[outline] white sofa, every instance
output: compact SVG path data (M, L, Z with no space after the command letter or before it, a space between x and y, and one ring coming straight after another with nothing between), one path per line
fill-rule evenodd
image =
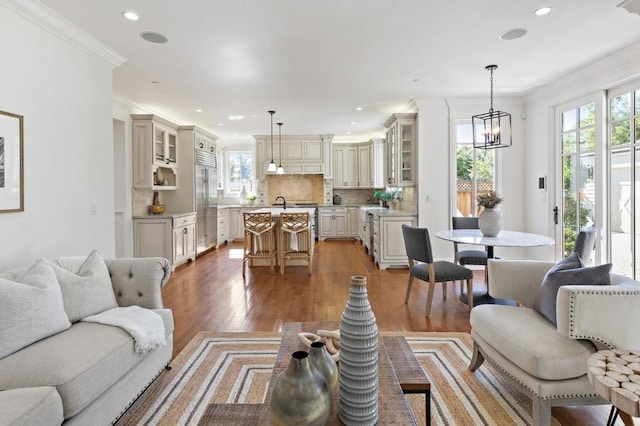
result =
M550 262L518 260L489 260L489 273L490 293L493 297L516 300L520 306L481 305L474 307L470 314L471 332L474 343L474 354L469 369L474 372L486 359L517 388L533 400L533 425L549 425L551 421L551 407L565 405L608 404L594 392L587 379L587 358L600 348L640 348L640 283L620 275L610 274L611 285L569 285L560 287L556 300L557 326L533 309L546 273L554 264Z
M85 273L84 268L92 255L95 264L99 264L94 251L89 257L66 257L50 263L57 265L54 276L62 288L64 311L70 320L67 327L57 313L49 313L52 324L61 323L64 330L53 327L54 332L6 355L8 346L25 344L14 342L23 336L15 336L16 326L21 327L20 323L14 324L0 312L0 341L5 347L0 346L0 423L18 425L106 425L115 421L163 370L172 357L173 318L170 309L163 309L161 287L168 281L171 271L170 263L164 258L124 259L102 259L111 285L95 290L93 286L97 278L104 282L105 268L99 273ZM106 308L118 308L133 305L148 309L158 315L151 315L167 343L140 353L131 334L119 327L79 320L78 316L95 313ZM43 294L43 288L38 288L38 278L34 288L19 284L29 267L0 274L0 296L28 294ZM45 324L37 324L43 319L36 311L23 326L27 333L45 333L51 326L45 315ZM46 295L52 302L39 306L39 312L50 310L58 303L56 291ZM43 262L38 261L41 273L51 278ZM75 282L76 287L64 287L64 279ZM33 305L38 305L38 296L33 296ZM108 300L106 305L96 298ZM13 314L24 318L20 311ZM107 293L111 286L113 294Z

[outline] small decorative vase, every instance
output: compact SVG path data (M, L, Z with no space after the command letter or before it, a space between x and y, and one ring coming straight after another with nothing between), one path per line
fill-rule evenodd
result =
M334 389L338 382L338 369L337 364L326 348L325 342L318 341L311 343L309 351L309 360L314 367L322 373L330 389Z
M279 425L324 425L329 415L330 409L330 392L326 381L321 372L311 365L308 352L298 351L292 354L292 358L284 372L277 378L274 384L271 397L271 411L274 424Z
M366 277L360 276L352 276L349 298L341 319L340 332L339 393L339 401L338 414L344 424L367 426L376 424L378 419L378 331L375 318L367 297Z
M502 218L500 209L490 208L485 208L482 213L478 216L478 225L480 230L484 236L489 237L494 237L498 235L501 230L502 224Z

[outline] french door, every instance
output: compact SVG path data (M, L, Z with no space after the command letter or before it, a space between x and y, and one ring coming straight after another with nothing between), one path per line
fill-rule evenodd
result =
M602 103L597 96L574 103L561 106L556 109L556 121L558 125L559 142L557 151L559 160L556 169L557 194L554 215L556 222L556 258L563 258L573 251L577 235L580 229L591 226L595 226L602 230L602 218L600 214L602 199L599 188L599 183L604 176L601 157L598 153L602 148ZM592 260L599 260L598 256L592 256Z

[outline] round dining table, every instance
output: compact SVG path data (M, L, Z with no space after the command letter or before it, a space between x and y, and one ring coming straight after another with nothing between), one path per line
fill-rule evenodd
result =
M555 241L552 238L542 235L537 234L503 230L499 232L497 236L491 237L484 236L479 229L454 229L438 231L434 234L437 238L462 244L481 245L485 246L488 258L494 258L494 247L533 247L554 245ZM490 296L489 291L489 282L486 282L487 287L486 291L474 292L473 299L474 305L491 303L502 304L513 304L513 301L502 299L496 299ZM460 297L460 300L467 304L467 295L463 293Z

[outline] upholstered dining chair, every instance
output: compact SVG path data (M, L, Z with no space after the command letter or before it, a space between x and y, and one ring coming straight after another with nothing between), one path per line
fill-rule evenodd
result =
M597 231L595 227L590 227L581 230L577 235L573 251L575 253L578 255L585 265L587 265L591 259L595 245L596 235Z
M428 230L424 228L413 227L406 225L402 225L405 248L408 258L410 271L405 300L405 304L408 303L414 278L417 278L428 283L428 292L425 315L429 317L436 283L440 282L443 283L443 289L447 282L451 281L466 280L468 296L468 306L470 310L473 306L473 272L469 269L451 262L445 261L438 261L434 262L432 249ZM446 298L446 293L443 291L443 298Z
M294 259L301 259L307 262L308 266L308 274L311 275L312 269L312 237L311 218L309 213L288 213L282 212L280 215L280 242L281 246L280 253L280 271L283 276L287 262Z
M244 239L242 274L245 277L246 264L250 262L253 264L253 260L258 259L268 259L270 262L270 270L273 274L277 253L275 247L275 236L274 225L271 213L243 213Z
M488 256L486 250L471 249L459 250L459 244L454 241L454 263L464 266L467 265L471 265L484 266L485 272L485 283L488 282L487 265L487 260ZM478 217L452 217L452 229L479 229L478 221ZM464 292L464 286L462 280L460 283L460 292Z

